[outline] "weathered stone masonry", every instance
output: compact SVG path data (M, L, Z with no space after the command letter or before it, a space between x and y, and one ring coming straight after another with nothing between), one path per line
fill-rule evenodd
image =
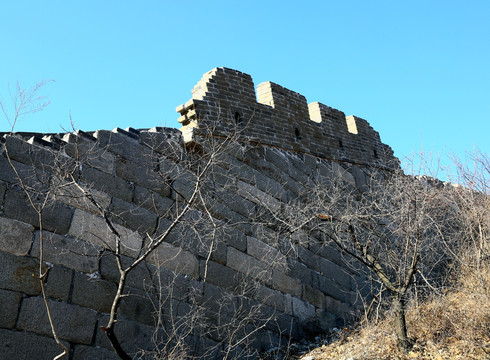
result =
M208 209L220 228L210 255L211 237L200 237L183 222L151 257L130 276L127 290L131 295L123 300L117 331L124 347L133 353L153 346L151 338L154 328L154 296L147 288L156 273L163 284L172 284L174 290L166 299L165 306L178 318L191 312L196 301L192 294L201 294L209 324L233 318L235 311L217 307L218 300L228 294L240 295L243 279L253 279L254 291L247 293L245 310L260 306L260 313L272 321L254 336L249 348L258 349L276 346L282 335L302 336L308 329L325 330L342 323L355 309L356 276L346 266L340 252L309 235L300 233L301 240L286 247L281 245L281 235L266 225L245 225L263 206L280 211L291 201L300 199L310 184L332 176L340 176L353 186L364 186L369 167L393 168L399 165L390 147L380 142L379 136L366 121L319 103L307 104L304 96L270 82L259 84L256 94L251 76L231 69L217 68L205 74L193 90L191 100L178 108L182 130L155 128L148 130L120 129L62 134L4 134L1 139L0 178L0 357L50 359L60 351L51 337L38 282L39 246L42 225L45 267L49 269L46 281L48 294L58 334L71 350L70 359L116 359L101 328L106 324L118 277L113 255L114 240L98 208L70 181L69 174L109 213L122 239L124 256L129 261L148 243L148 235L160 235L172 220L171 211L192 189L193 169L184 167L188 153L185 144L202 143L210 136L219 139L237 133L237 144L246 150L223 153L224 163L214 169L215 173L213 202ZM195 353L212 346L216 349L209 357L220 357L225 348L223 334L216 332L202 338L196 329L187 340ZM47 190L52 188L41 223L20 186L18 173L37 204L43 202ZM202 208L195 208L185 220L189 223L203 216Z

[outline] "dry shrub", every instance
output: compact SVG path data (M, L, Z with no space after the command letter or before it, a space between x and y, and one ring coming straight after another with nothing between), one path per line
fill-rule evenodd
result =
M314 356L315 360L329 359L350 360L381 360L396 359L405 360L412 359L429 360L472 359L477 360L490 359L490 260L480 262L478 269L473 266L474 262L466 261L459 267L452 287L445 290L440 294L435 294L418 305L414 302L410 303L407 312L407 326L409 330L409 335L414 344L412 350L407 354L398 349L389 314L383 319L376 323L371 323L354 330L343 330L337 340L330 344L316 349L305 356Z

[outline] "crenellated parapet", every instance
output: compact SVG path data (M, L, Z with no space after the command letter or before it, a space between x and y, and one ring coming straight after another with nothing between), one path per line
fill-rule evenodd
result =
M179 119L185 142L196 141L200 135L228 136L238 131L242 139L255 143L313 155L322 158L353 163L386 167L398 167L398 161L394 156L391 147L381 142L379 134L364 119L354 116L347 116L341 111L318 102L308 104L306 98L302 95L272 82L265 82L258 85L256 91L250 75L228 68L216 68L203 75L192 91L192 99L175 109L181 114Z

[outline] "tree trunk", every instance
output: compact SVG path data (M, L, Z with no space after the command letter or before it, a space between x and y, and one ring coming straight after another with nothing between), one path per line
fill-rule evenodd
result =
M411 345L407 335L406 323L405 316L405 305L403 299L395 297L393 300L393 307L395 315L394 322L395 331L398 341L398 345L403 351L407 352L411 349Z

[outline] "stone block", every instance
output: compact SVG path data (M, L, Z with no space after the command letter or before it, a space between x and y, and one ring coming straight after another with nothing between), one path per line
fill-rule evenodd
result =
M49 269L48 274L46 285L46 290L49 297L65 301L68 301L69 296L72 283L72 270L61 266L55 266Z
M325 303L326 305L325 310L336 315L338 317L346 319L352 316L351 312L352 312L353 308L349 305L348 304L333 298L329 296L325 296Z
M148 257L146 261L159 267L162 266L179 274L184 274L190 276L196 280L199 276L199 263L195 255L179 247L176 247L163 241Z
M32 166L21 163L14 160L9 161L6 157L0 155L0 179L10 184L20 186L19 176L21 178L24 185L34 190L41 192L46 192L52 174L36 168ZM15 170L14 172L13 166Z
M299 280L304 285L312 285L313 277L313 273L314 271L310 269L306 266L298 261L292 258L288 258L287 261L288 265L288 269L286 274L294 278Z
M303 299L318 308L324 308L325 304L324 296L323 292L308 285L304 285L303 290Z
M0 211L4 210L3 209L3 205L5 194L7 187L6 183L5 183L2 181L0 181Z
M140 322L153 327L157 322L156 316L156 312L158 308L158 300L155 296L150 300L150 294L143 290L127 287L125 291L125 296L121 302L120 308L118 313L126 319Z
M12 188L7 190L5 198L4 209L5 216L11 218L30 224L39 229L39 217L37 212L32 207L26 195L22 190L16 188ZM42 211L42 224L44 229L53 232L60 234L66 234L70 225L71 220L73 213L73 209L66 205L58 202L48 202ZM41 205L42 199L33 198L37 205Z
M151 190L153 190L158 193L165 194L169 190L166 177L162 176L158 171L158 160L154 159L151 157L138 159L138 162L126 160L126 159L120 157L116 163L116 175L120 178Z
M73 355L72 360L118 360L121 358L112 350L97 346L93 346L79 345L78 344L73 346Z
M33 242L33 235L32 233L34 229L32 225L22 222L4 217L0 217L0 251L8 252L15 255L24 256L29 252Z
M302 293L302 286L300 281L292 278L277 270L274 270L273 273L272 282L273 288L281 291L287 294L290 294L297 297L301 297Z
M0 289L0 328L6 328L10 329L14 328L16 323L20 302L22 298L22 294L18 292L11 291L5 290Z
M182 139L180 131L175 129L165 128L154 128L147 131L141 131L139 137L139 142L149 148L153 152L157 152L172 158L180 159L183 151L182 144L183 139Z
M12 136L6 136L5 139L6 143L5 143L10 159L14 160L27 165L34 166L41 169L44 169L50 172L54 172L62 164L59 164L62 157L61 153L47 147L42 147L31 144L23 139Z
M160 217L164 217L168 216L170 211L172 211L175 201L169 198L171 194L170 187L167 186L165 189L162 189L162 196L141 186L136 186L134 192L134 197L133 202L137 205L150 211L156 214Z
M352 175L356 184L357 188L362 189L366 189L367 180L367 176L366 175L362 170L362 169L355 165L352 165L350 172Z
M326 277L333 280L344 288L350 290L352 285L351 276L352 276L347 270L324 258L320 258L319 263L320 269L322 274Z
M7 360L10 359L22 360L39 359L53 359L57 356L62 353L62 350L51 337L37 335L29 332L0 329L0 353L3 359ZM69 359L66 355L62 360ZM69 349L69 344L65 344Z
M126 201L131 201L133 197L133 186L129 183L119 178L96 169L89 166L83 166L81 171L81 175L80 180L85 183L90 187L113 196L118 197Z
M316 309L316 322L320 329L324 331L328 331L332 329L333 327L337 326L337 316L329 312L322 309Z
M244 275L226 266L210 261L206 264L206 260L200 260L200 278L213 284L221 287L228 290L233 291L238 291L242 289L247 284L243 283Z
M93 244L115 251L116 245L116 236L112 233L104 219L93 214L76 209L74 213L72 222L68 232L69 236L86 241ZM120 236L121 248L121 253L135 258L141 249L143 240L138 233L125 228L119 224L114 224L114 227Z
M0 288L9 290L18 291L30 295L35 295L39 294L41 290L38 278L39 268L39 263L34 259L27 257L21 257L13 255L9 253L0 252L0 272Z
M149 282L155 275L157 268L153 265L143 262L130 271L126 278L126 285L134 288L143 289L149 287ZM120 275L116 262L115 255L111 253L104 253L100 259L100 275L102 279L118 284ZM121 255L122 264L124 268L128 267L135 259Z
M298 258L298 260L309 268L316 271L320 271L321 270L320 263L320 257L316 255L303 246L299 245L295 248Z
M272 272L272 268L264 263L254 258L239 251L232 247L230 247L228 251L227 262L226 261L227 266L244 274L247 276L260 281L266 284L271 284Z
M285 272L287 271L287 258L276 249L273 247L261 241L254 237L247 237L247 253L257 259L275 269Z
M117 290L116 284L100 279L91 277L86 274L76 272L74 276L72 296L71 299L72 303L84 307L94 309L100 312L109 313ZM123 302L127 300L124 298Z
M341 286L330 277L319 273L313 273L313 280L312 287L313 287L334 298L341 301L349 301L351 294L351 292Z
M332 169L334 178L339 178L343 180L345 184L351 185L355 185L355 180L352 174L350 173L340 165L336 162L332 162Z
M109 174L113 174L115 169L115 155L107 151L106 149L99 147L97 143L93 137L85 133L78 131L74 133L69 133L64 136L63 140L67 142L63 149L67 155L78 161L82 168L81 169L88 166Z
M304 322L312 319L316 316L315 308L313 305L295 297L292 298L293 310L293 315L297 318L302 322Z
M100 214L100 209L89 198L89 196L104 210L109 207L111 200L110 196L103 192L79 183L78 185L72 182L67 182L62 180L53 188L53 194L56 200L73 207L77 208L97 214Z
M141 158L145 158L151 155L151 150L146 147L140 145L137 140L123 132L117 132L117 128L112 131L103 130L99 130L94 133L94 137L98 139L98 145L110 152L120 156L126 159L138 162Z
M217 233L216 237L228 245L233 247L240 251L245 252L247 247L247 237L242 231L233 228L229 226L222 226L217 229Z
M223 231L213 228L211 224L207 224L208 218L198 219L192 219L190 215L197 213L198 211L190 210L165 238L165 242L169 243L175 246L180 247L204 258L208 258L210 251L212 260L222 264L226 264L227 248L221 237ZM171 220L160 218L158 228L153 238L158 239L165 233L172 223Z
M91 344L97 319L97 313L93 310L57 301L48 300L56 330L58 336L62 339L81 344ZM51 336L51 330L42 297L33 297L22 300L17 327L19 329L37 333L42 335Z
M133 321L121 319L116 323L114 331L123 349L132 357L134 356L142 350L153 350L156 345L153 341L153 335L155 331L155 328ZM96 345L104 348L112 350L112 347L105 332L101 328L101 326L107 326L109 318L108 316L103 316L99 321L96 331L95 342Z
M263 285L259 285L254 296L258 301L282 312L292 315L292 308L291 297L284 294L278 290L275 290Z
M309 242L309 250L314 254L329 260L335 263L340 266L345 266L345 261L344 256L335 246L329 244L325 244L325 242L321 241L314 240Z
M43 233L44 261L65 266L78 271L88 273L93 273L98 271L99 258L104 250L104 248L89 242L67 236L63 236L45 231ZM31 251L31 256L39 258L40 240L41 232L36 230L34 244Z
M155 232L157 223L157 218L156 214L136 205L127 202L116 197L113 197L110 210L110 217L113 221L133 230L137 231L141 234L152 234Z

